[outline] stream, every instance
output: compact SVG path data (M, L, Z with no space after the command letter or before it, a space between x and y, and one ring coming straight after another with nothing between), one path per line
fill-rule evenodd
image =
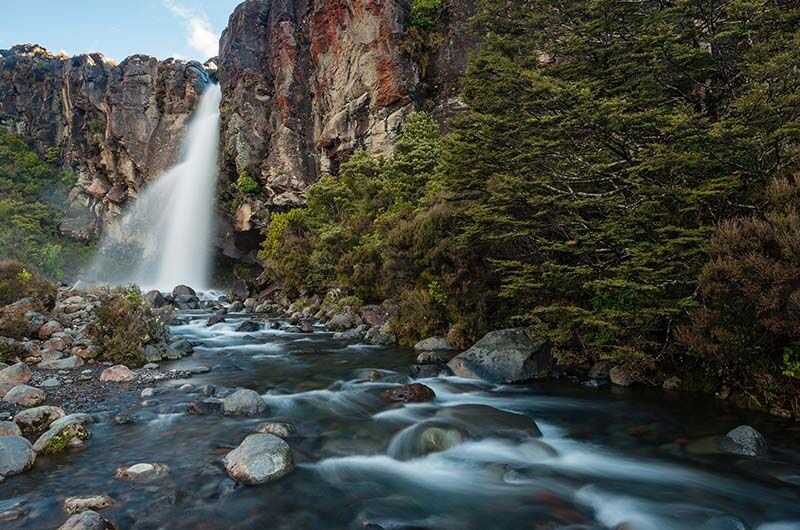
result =
M40 457L33 470L0 484L0 511L24 510L24 518L0 523L0 528L55 529L67 519L62 502L70 495L108 494L119 502L103 514L123 529L408 529L485 530L489 529L782 530L800 529L800 424L730 408L712 399L648 390L610 388L592 389L566 382L503 387L451 377L419 380L437 393L433 403L387 406L379 392L405 381L415 353L408 349L345 343L322 331L309 335L266 329L253 333L236 333L235 328L250 317L230 314L227 321L207 328L208 311L181 312L186 324L172 327L172 334L194 342L195 354L166 366L175 369L210 368L192 379L165 382L154 398L124 397L103 403L87 446L57 458ZM228 478L220 459L268 419L292 422L298 430L289 440L298 468L282 480L258 487L240 487ZM205 385L214 385L220 393L238 386L262 393L271 411L262 417L193 416L184 412ZM771 447L768 458L747 458L718 452L714 438L745 422L763 433ZM156 481L140 484L114 479L115 469L142 462L162 463L170 470ZM121 410L137 421L115 426L113 418ZM432 445L446 450L430 453Z

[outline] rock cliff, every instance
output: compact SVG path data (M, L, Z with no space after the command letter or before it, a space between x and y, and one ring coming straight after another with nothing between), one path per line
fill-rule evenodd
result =
M185 126L209 77L219 80L222 90L221 201L232 223L222 225L226 253L237 258L255 248L271 211L303 204L304 190L324 172L336 173L343 162L358 148L377 155L391 153L394 139L409 113L423 106L443 121L459 108L459 79L466 66L467 55L477 42L467 26L477 0L444 0L435 46L422 65L406 41L410 29L412 0L247 0L235 10L221 39L218 63L203 64L135 55L116 65L98 54L71 57L51 54L37 45L24 45L0 52L0 123L33 143L37 150L57 158L76 172L77 180L61 227L64 234L88 239L113 218L128 199L135 198L144 183L158 176L176 160ZM259 190L243 192L235 183L243 175L255 182Z
M175 162L186 124L209 77L202 64L172 60L160 61L153 57L140 55L132 56L117 65L98 54L70 57L52 54L37 45L23 45L0 51L0 124L32 142L37 151L59 161L76 173L77 183L71 192L60 230L73 237L87 239L94 236L98 228L115 216L128 199L134 197L146 182L156 177Z
M476 43L467 26L475 8L474 0L446 0L443 7L440 42L424 72L403 42L409 29L412 0L247 0L235 10L220 43L219 78L223 90L222 161L223 182L233 183L243 173L257 180L262 191L234 202L234 230L239 233L254 232L268 222L268 210L302 204L304 189L324 172L337 172L340 164L359 148L378 155L390 153L396 136L407 115L425 102L432 103L433 112L443 119L458 109L458 81L465 68L468 52Z

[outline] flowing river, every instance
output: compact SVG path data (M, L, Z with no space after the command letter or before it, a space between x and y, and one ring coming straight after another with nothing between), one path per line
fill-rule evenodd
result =
M187 380L166 382L155 397L144 400L123 397L104 403L87 447L58 458L40 458L33 470L0 484L0 511L25 510L27 516L0 524L8 528L56 528L66 519L62 500L72 495L109 494L119 503L103 513L123 529L414 529L477 530L498 529L739 530L787 530L800 528L800 427L785 421L726 408L713 400L641 390L591 389L565 382L519 386L495 386L452 377L421 380L437 392L435 402L417 405L388 405L379 398L380 391L405 381L415 353L407 349L358 345L335 341L328 332L303 335L265 329L251 334L233 331L246 317L229 316L227 322L206 328L207 311L181 313L187 324L173 327L172 333L196 343L195 354L169 366L182 369L206 366L210 371ZM221 458L268 418L292 422L298 430L289 440L298 468L284 479L259 487L237 487L226 475ZM198 399L200 387L209 384L223 390L243 386L262 393L271 410L265 417L194 416L185 412L188 403ZM745 422L762 431L770 445L769 458L749 458L719 453L714 438ZM116 468L142 462L157 462L170 467L167 475L141 485L114 479ZM138 420L128 425L114 425L113 416L122 411ZM533 418L542 435L529 428L527 420L509 412ZM431 453L431 444L449 449Z

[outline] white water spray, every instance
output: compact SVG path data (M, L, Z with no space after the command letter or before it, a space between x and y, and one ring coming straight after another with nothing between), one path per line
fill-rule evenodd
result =
M182 149L183 160L149 185L115 225L108 229L90 273L91 279L121 284L136 283L146 289L171 290L175 285L186 284L200 290L209 288L212 239L214 230L214 199L216 193L221 91L218 85L210 85L202 96L199 106L188 128Z

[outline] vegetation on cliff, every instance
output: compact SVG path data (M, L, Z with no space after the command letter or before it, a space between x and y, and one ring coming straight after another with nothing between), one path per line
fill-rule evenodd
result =
M450 123L451 132L442 142L429 119L417 115L401 137L395 157L385 160L356 155L337 178L327 176L309 190L309 209L275 216L262 256L274 277L296 291L342 287L367 300L391 299L398 307L398 317L449 330L452 340L466 343L492 327L527 324L550 336L563 363L584 368L600 358L627 365L640 380L656 382L680 368L705 369L705 374L767 402L775 392L775 384L752 387L752 371L778 376L798 374L794 344L800 337L786 322L794 312L796 254L780 231L789 229L793 213L775 202L775 190L796 173L800 78L795 68L800 48L795 29L800 11L791 4L737 0L708 10L706 2L531 1L483 0L475 24L485 38L465 77L463 97L469 109ZM766 264L751 267L755 285L737 286L720 271L720 260L733 260L740 275L753 252L761 252L782 286L779 301L766 292ZM747 232L751 247L725 248L734 230ZM398 334L422 335L430 331L398 324ZM732 337L714 334L723 321ZM763 313L762 296L777 304ZM754 355L769 362L750 363ZM428 135L415 131L424 123Z
M67 190L75 175L70 172L59 173L51 163L57 160L57 153L49 153L50 164L38 156L23 140L12 134L1 134L0 139L0 217L3 221L0 225L0 258L17 260L29 264L42 273L58 281L74 273L88 256L88 246L62 237L58 232L57 224L60 219Z

